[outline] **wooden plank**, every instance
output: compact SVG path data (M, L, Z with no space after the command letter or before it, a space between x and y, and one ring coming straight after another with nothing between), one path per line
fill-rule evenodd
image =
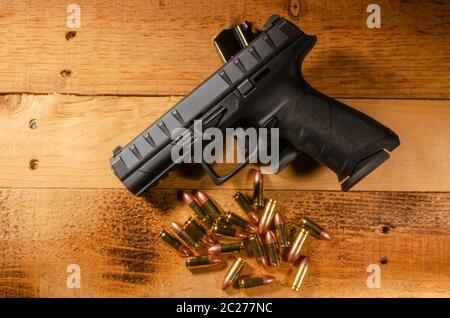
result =
M295 227L302 215L308 215L327 228L334 238L329 242L310 240L304 252L312 257L312 265L301 293L297 294L289 290L287 276L294 269L286 264L277 269L268 269L267 273L275 275L280 282L272 287L245 291L231 290L224 293L220 288L225 269L195 273L190 272L183 266L183 260L157 238L158 232L172 220L183 221L190 215L189 209L177 200L176 190L153 191L145 198L135 198L124 190L54 189L1 189L0 194L0 296L83 297L99 296L166 297L229 297L233 296L286 297L395 297L399 296L418 297L450 297L450 265L448 261L450 254L450 193L355 192L351 193L290 191L267 191L266 195L278 200L280 210L284 212L291 227ZM67 274L66 269L69 264L78 264L81 269L81 289L69 289L66 285ZM370 289L366 287L368 264L378 264L381 268L381 289ZM234 191L216 191L208 192L224 208L238 209L230 199ZM253 260L247 259L253 270L246 268L247 273L260 274L267 271L257 268ZM234 257L228 257L227 264L231 263Z
M0 8L0 27L3 37L0 53L0 71L5 80L0 82L0 92L9 92L99 94L185 95L219 67L220 63L211 43L211 39L231 16L242 15L259 25L263 24L270 15L277 13L290 18L307 32L318 36L318 43L305 62L304 73L312 84L329 95L339 97L391 97L450 98L450 83L449 43L450 27L450 3L446 1L432 1L425 5L419 0L394 2L386 0L377 0L382 12L381 29L367 29L367 4L358 0L344 1L324 1L302 0L298 17L290 16L288 0L240 1L231 0L195 1L94 1L80 0L81 26L73 40L65 40L68 2L59 0L49 1L40 0L31 2L7 1ZM70 71L71 76L60 76L63 70Z
M2 148L0 167L0 187L58 187L81 188L122 188L121 184L111 172L108 160L115 146L127 143L174 104L179 99L166 97L82 97L59 95L11 95L0 98L0 141ZM343 100L349 104L381 121L399 134L402 145L392 153L392 158L376 170L355 188L355 190L450 191L450 106L450 101L408 100ZM272 176L266 184L267 189L310 189L335 190L339 189L336 176L326 168L318 166L304 156L276 176ZM215 188L214 184L203 170L193 164L179 168L160 184L160 188ZM250 188L250 168L225 183L221 188ZM35 170L29 169L29 162L34 159L39 160L39 167ZM37 129L29 129L29 121L36 119ZM218 169L223 172L230 167L226 166Z

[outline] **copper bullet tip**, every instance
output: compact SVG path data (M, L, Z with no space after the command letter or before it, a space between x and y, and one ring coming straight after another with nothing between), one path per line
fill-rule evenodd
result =
M209 200L209 197L206 195L207 194L201 191L198 191L196 194L196 198L197 198L200 205L202 205Z
M174 231L177 234L181 232L182 230L183 229L181 224L177 222L173 221L175 222L171 222L171 227Z
M275 277L270 275L265 275L262 277L264 284L268 284L273 282L274 280L275 282Z
M291 248L289 251L287 258L287 262L292 263L294 262L296 258L296 254L294 250Z
M203 237L203 241L207 244L210 245L214 245L216 243L213 238L208 235L206 235Z
M217 245L214 245L208 248L208 253L212 254L216 254L220 253L221 249L220 244L215 244Z
M226 290L230 285L231 287L232 282L228 281L224 281L222 287L221 286L222 290Z
M184 191L182 197L184 202L189 205L191 203L194 201L194 197L191 193Z
M274 218L274 225L280 225L285 223L284 220L283 216L278 212L276 212Z
M262 175L260 170L256 170L254 177L254 182L255 184L260 182L262 178Z
M320 234L321 238L322 238L326 240L331 240L332 238L328 232L324 230L321 232L321 236Z
M179 251L182 255L187 257L191 255L191 251L185 246L181 246L179 250Z
M248 234L246 233L245 233L239 229L236 229L235 234L236 237L243 238L247 238Z
M272 244L276 243L276 239L272 231L267 231L265 235L265 243L268 244Z
M214 256L210 256L209 259L210 264L217 264L222 262L222 259L218 257Z
M307 256L305 256L300 262L298 266L299 268L301 267L305 269L306 270L307 270L310 264L310 258Z
M253 224L249 224L247 229L248 229L249 232L256 233L258 232L258 228L257 226Z
M253 212L250 212L248 215L249 220L253 223L256 224L260 223L259 222L259 219L257 215Z

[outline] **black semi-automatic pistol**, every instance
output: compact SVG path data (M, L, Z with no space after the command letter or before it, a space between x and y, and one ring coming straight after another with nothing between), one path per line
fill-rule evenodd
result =
M224 65L127 145L116 148L110 161L114 173L133 194L139 195L154 185L170 171L177 163L171 159L171 151L177 139L173 135L179 127L193 130L194 120L201 120L203 128L216 127L223 131L228 127L235 127L241 122L256 128L265 127L278 128L280 137L284 142L280 152L280 169L296 157L299 152L304 152L336 173L343 192L348 190L382 163L389 158L389 153L400 144L398 136L391 130L368 116L344 104L318 92L307 83L300 72L301 63L316 41L316 37L306 34L293 24L274 14L265 24L262 32L253 31L249 23L235 20L214 38L214 43L224 61ZM201 163L216 184L222 184L250 162L245 160L223 176L219 176L209 164ZM197 142L192 138L191 143Z

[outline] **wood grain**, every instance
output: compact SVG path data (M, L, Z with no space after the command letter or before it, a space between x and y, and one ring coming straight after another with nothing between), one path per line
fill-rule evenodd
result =
M339 1L300 0L300 14L295 18L289 10L289 0L131 1L77 1L81 8L81 27L72 39L66 41L67 2L61 0L24 2L3 0L0 6L0 28L3 40L0 49L0 191L0 297L401 297L450 297L450 56L450 22L450 3L446 1L377 1L382 11L382 29L370 31L366 26L366 3L357 0ZM182 259L160 241L157 234L173 220L184 221L192 212L178 200L180 189L205 189L225 209L238 210L231 198L237 189L250 190L251 167L220 187L216 187L200 168L194 165L182 166L144 197L136 198L126 191L110 170L108 159L114 146L128 142L177 102L181 95L187 94L221 65L210 40L228 19L239 14L261 26L273 12L287 17L307 32L318 36L318 42L304 62L303 71L308 81L324 93L336 97L384 123L399 134L402 143L389 160L348 193L337 192L337 179L331 172L303 156L278 175L265 177L266 195L278 200L280 210L285 214L293 236L302 214L309 216L329 230L334 239L328 243L311 239L304 252L312 258L311 268L300 294L289 291L289 284L294 268L284 263L279 269L261 270L251 258L245 273L276 275L278 284L245 291L219 289L226 268L194 273L187 270ZM368 264L378 264L381 268L381 289L369 289L366 285ZM68 264L79 264L81 269L81 289L71 289L66 286ZM48 93L58 93L96 96L74 96ZM228 265L234 260L231 256L225 258Z
M312 266L302 290L299 294L291 292L287 285L293 268L285 264L277 270L268 269L280 282L272 287L244 291L232 290L224 292L219 289L225 268L193 274L184 267L183 260L157 238L158 232L172 220L184 221L190 214L189 209L177 200L177 192L173 190L153 191L145 198L135 198L124 190L54 189L2 189L0 193L0 297L30 296L51 297L131 296L136 297L231 297L235 296L282 297L360 297L421 296L450 297L450 213L450 193L353 192L355 193L293 191L287 196L285 191L267 191L265 195L279 200L279 210L284 212L291 227L295 227L302 215L308 215L327 228L334 238L329 242L310 240L305 251L312 259ZM70 264L79 264L81 268L81 289L68 289L66 285L66 267ZM366 269L369 264L379 264L381 268L382 289L368 289L365 284L368 276ZM233 190L208 191L223 208L237 209L231 199ZM250 258L246 273L263 273ZM234 257L228 257L227 264L231 262Z
M0 160L0 187L116 188L123 188L111 171L108 160L115 146L127 143L172 106L179 98L156 97L82 97L59 95L12 95L0 97L0 142L2 149ZM450 130L450 101L408 100L343 100L379 120L399 134L401 146L393 152L391 158L358 185L354 190L450 191ZM338 190L339 186L336 176L328 169L316 165L308 158L302 157L266 183L266 189L317 190ZM194 165L186 165L175 171L161 183L160 188L215 188L214 184L202 169ZM248 189L251 184L249 180L251 170L247 169L223 185L222 189L233 188ZM31 159L39 159L39 166L35 171L28 168ZM36 119L37 129L29 129L29 121ZM231 167L225 166L218 169L223 172Z
M315 86L329 95L338 97L415 98L450 98L449 22L450 6L449 1L429 1L424 6L423 1L377 1L382 11L382 29L367 29L367 4L358 0L344 1L325 1L303 0L298 17L290 16L288 0L250 1L246 0L176 1L159 0L149 1L77 1L81 8L81 27L70 41L65 38L68 2L60 0L48 1L41 0L32 2L4 1L0 7L0 27L3 36L0 48L0 72L6 80L0 81L0 93L49 93L98 94L185 95L218 68L220 63L210 40L231 17L241 15L261 26L271 14L277 13L289 18L307 32L318 36L318 43L304 64L305 77ZM61 76L63 70L70 71L71 76Z

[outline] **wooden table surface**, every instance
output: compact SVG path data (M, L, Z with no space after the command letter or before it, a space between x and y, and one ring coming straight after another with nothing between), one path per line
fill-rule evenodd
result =
M331 297L450 297L450 3L446 1L377 1L381 8L382 29L367 29L366 1L299 1L300 11L296 16L287 0L241 1L77 1L81 9L81 25L72 39L66 40L67 1L55 0L25 2L0 0L0 28L3 40L0 49L0 297L161 297ZM192 274L184 267L183 260L158 239L158 233L173 220L184 221L192 212L177 198L177 191L187 189L204 189L225 209L237 210L231 196L238 190L251 191L251 167L218 188L197 166L183 166L144 197L134 198L111 173L108 160L114 147L126 143L219 67L220 61L210 39L232 16L241 15L260 26L273 12L289 18L307 32L318 36L318 43L304 62L303 71L308 81L320 90L376 118L398 133L402 143L389 160L348 193L340 193L335 175L303 156L279 174L266 177L266 196L276 198L291 227L297 225L302 215L308 215L327 228L334 238L331 242L310 241L305 251L312 259L311 269L300 294L288 289L288 278L294 269L284 263L279 270L269 270L280 282L271 287L244 291L219 289L225 269ZM67 288L68 264L79 264L81 272L81 288ZM381 288L367 288L369 264L378 264L381 270ZM262 272L253 265L254 273Z

